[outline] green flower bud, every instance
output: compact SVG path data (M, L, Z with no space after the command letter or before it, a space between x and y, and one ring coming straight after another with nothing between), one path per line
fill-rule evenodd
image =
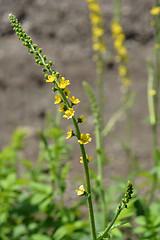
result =
M28 52L31 54L35 53L34 52L31 48Z
M45 74L44 78L45 76L45 79L48 79L48 74Z
M43 68L42 71L45 72L48 70L45 68Z
M39 61L39 65L43 65L43 62L41 61Z
M39 48L38 51L40 54L42 52L42 48Z
M46 55L43 55L44 62L45 61L46 61L47 58Z
M56 87L52 87L52 91L55 92L58 90Z
M51 66L53 63L54 62L50 61L47 63Z
M39 64L39 60L37 59L36 58L36 63Z
M57 73L55 74L58 79L60 77L60 73L59 72L55 72Z
M37 48L37 44L33 44L33 47L36 51Z

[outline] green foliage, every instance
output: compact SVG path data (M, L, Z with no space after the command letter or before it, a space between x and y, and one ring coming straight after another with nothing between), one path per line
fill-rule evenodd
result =
M78 220L80 212L78 206L67 206L65 203L64 195L66 188L66 179L70 166L70 157L68 153L73 148L69 145L66 145L63 131L59 127L51 116L47 115L46 129L44 131L40 131L40 152L38 161L34 163L28 160L20 158L20 151L22 151L25 145L24 143L26 132L22 129L14 131L11 142L0 154L0 231L0 240L15 239L30 240L70 239L76 239L75 234L81 233L86 235L87 231L88 223ZM19 167L23 168L23 172L18 171ZM69 236L74 232L73 237ZM57 239L57 233L59 236Z

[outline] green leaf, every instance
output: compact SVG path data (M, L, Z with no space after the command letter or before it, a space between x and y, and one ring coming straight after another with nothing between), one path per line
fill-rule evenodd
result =
M25 225L24 224L20 224L16 226L15 225L13 232L13 237L16 238L20 237L22 235L27 233L27 229Z
M66 236L71 236L71 235L74 231L82 229L81 230L83 231L84 228L89 226L89 224L90 223L86 222L80 220L78 221L74 222L76 223L67 224L58 228L54 235L54 237L56 240L60 240L64 238Z

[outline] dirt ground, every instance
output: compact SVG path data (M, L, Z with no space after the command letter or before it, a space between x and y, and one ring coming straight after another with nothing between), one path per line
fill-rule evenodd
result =
M83 89L82 81L88 81L94 89L96 88L95 81L96 75L95 68L95 64L92 60L93 53L91 42L91 29L86 0L0 0L0 80L0 149L8 144L11 134L16 127L23 126L33 129L35 133L28 143L27 150L27 157L32 160L36 160L38 149L38 137L36 130L44 128L45 118L45 112L49 111L55 114L56 110L53 100L53 95L50 85L45 83L41 69L35 65L33 57L27 53L27 49L23 47L11 27L8 18L8 13L13 13L20 21L23 27L37 45L43 48L43 52L47 55L49 60L55 61L55 69L72 82L71 91L77 98L81 99L81 103L78 109L81 114L86 112L90 105L87 97ZM122 0L122 21L126 38L126 43L129 53L129 69L132 82L132 90L136 93L136 97L132 112L132 135L133 133L132 144L133 150L137 157L139 162L148 170L151 165L151 146L152 140L150 126L143 121L148 117L147 94L147 66L146 62L148 58L153 58L154 34L154 30L151 24L151 17L149 11L155 2L151 0L140 1L138 0ZM104 175L106 176L110 173L117 174L122 176L126 174L125 154L118 139L123 139L125 134L124 117L122 116L105 142L105 147L109 157L112 161L109 166L104 167ZM117 69L113 61L113 67L108 69L105 75L105 93L106 97L105 114L105 122L107 122L115 111L121 106L121 100L122 94L120 81L118 83ZM112 0L101 0L100 2L104 16L105 32L108 51L113 55L113 50L110 26L111 25L114 1ZM74 144L72 171L78 173L84 171L78 167L79 165L79 150L77 146L71 138L70 143ZM93 118L88 110L88 121L85 127L91 133L93 138ZM86 146L89 156L95 148L94 141ZM67 132L67 120L62 120L62 125Z

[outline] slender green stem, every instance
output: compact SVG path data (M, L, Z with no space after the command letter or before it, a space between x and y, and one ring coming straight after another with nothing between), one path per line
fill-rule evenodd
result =
M155 58L155 75L153 85L154 89L156 92L156 93L153 97L155 122L152 125L152 137L153 141L152 145L153 153L153 157L154 167L158 166L160 163L156 155L157 150L158 138L157 127L158 129L158 116L159 112L158 109L159 105L158 103L159 99L159 95L160 77L160 72L159 68L160 62L160 51L159 47L160 37L160 16L158 15L156 16L155 17ZM153 200L158 180L157 174L155 173L153 177L152 189L151 187L149 202L150 202ZM159 0L158 0L155 1L157 7L158 6L160 5Z
M86 157L86 154L85 149L83 144L80 144L80 147L83 159L84 164L84 168L86 181L86 186L88 197L87 197L89 209L90 218L91 224L92 234L93 240L96 240L96 230L95 225L94 214L92 200L91 191L90 180L88 164ZM74 116L72 118L75 128L78 140L79 138L80 140L80 131L76 120Z
M108 226L103 233L98 239L99 240L100 240L107 236L107 234L117 219L123 208L122 208L118 209L118 210L115 216L111 222Z
M114 16L113 21L116 22L120 22L120 14L121 4L121 0L115 0L114 12Z

